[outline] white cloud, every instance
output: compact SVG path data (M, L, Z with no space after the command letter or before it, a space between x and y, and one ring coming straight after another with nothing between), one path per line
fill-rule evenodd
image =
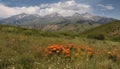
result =
M33 8L33 6L27 7L9 7L2 4L0 4L0 17L4 18L7 17L18 14L22 13L35 14L38 9L39 11L39 7L38 6L34 6Z
M3 4L0 4L0 17L5 17L3 18L18 14L23 13L34 14L38 14L42 16L57 12L58 13L64 16L70 16L77 12L78 13L82 14L83 13L91 12L91 6L89 5L76 3L74 0L67 0L69 1L55 3L47 4L43 4L39 6L35 6L23 7L9 7Z
M111 5L107 5L99 4L97 5L105 10L111 10L116 9Z

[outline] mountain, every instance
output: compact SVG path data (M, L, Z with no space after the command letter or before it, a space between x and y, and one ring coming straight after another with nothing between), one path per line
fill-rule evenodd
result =
M116 20L118 21L113 21L108 23L95 28L89 30L84 32L83 34L82 32L83 35L89 37L87 38L92 38L96 39L101 37L105 37L103 38L106 39L111 40L120 41L120 20Z
M40 23L41 20L42 22L42 23L46 24L53 23L58 23L66 20L65 19L62 15L61 15L57 13L53 13L42 17L42 20L40 18L39 21L36 21Z
M74 15L67 17L65 17L57 13L53 13L48 15L42 16L41 16L34 14L29 14L23 13L18 15L17 15L10 17L9 17L5 19L0 20L0 23L5 24L19 26L29 28L33 28L43 30L66 30L73 31L77 30L82 31L98 26L106 23L112 21L113 21L116 19L104 17L98 16L92 15L94 14L86 13L82 14L76 13Z
M4 19L0 20L0 23L14 25L19 25L25 22L29 22L34 20L40 17L41 16L39 16L35 14L29 14L23 13L21 14L12 16Z
M101 24L103 24L114 20L116 19L104 17L100 16L96 16L92 14L88 13L81 14L77 13L75 13L71 18L70 16L70 20L73 21L86 21L94 23L92 22L96 23L94 22Z

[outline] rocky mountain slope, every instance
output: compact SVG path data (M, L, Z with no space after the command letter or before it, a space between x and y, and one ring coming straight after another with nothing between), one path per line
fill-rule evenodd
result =
M24 27L27 28L33 28L43 30L67 30L72 31L76 30L83 31L91 28L96 27L100 25L104 24L111 21L113 21L116 19L104 17L98 16L92 15L94 14L86 13L82 14L76 13L74 15L67 17L65 17L57 13L53 13L45 16L41 16L34 14L29 14L23 13L21 14L10 17L0 20L0 23L3 24L18 26Z

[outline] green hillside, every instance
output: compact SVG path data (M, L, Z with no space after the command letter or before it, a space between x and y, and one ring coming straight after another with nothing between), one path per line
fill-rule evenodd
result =
M108 23L95 28L89 30L83 33L83 34L89 38L93 38L97 39L97 36L99 40L99 36L102 37L105 37L105 39L109 40L120 41L120 21L114 21L109 23ZM103 39L104 39L104 38L103 38Z
M120 42L104 41L95 40L91 39L82 38L78 37L80 36L79 33L69 32L62 31L58 32L56 31L52 32L48 31L41 31L32 29L28 29L10 26L4 25L0 25L0 69L119 69L120 67L120 46Z

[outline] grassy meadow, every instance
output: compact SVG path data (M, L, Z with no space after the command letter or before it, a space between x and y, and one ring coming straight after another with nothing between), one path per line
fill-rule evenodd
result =
M46 31L48 32L30 29L20 28L4 25L0 25L0 69L119 69L120 67L120 42L104 40L87 39L86 37L82 37L81 34L77 33L61 31L62 32L53 31L55 32Z

